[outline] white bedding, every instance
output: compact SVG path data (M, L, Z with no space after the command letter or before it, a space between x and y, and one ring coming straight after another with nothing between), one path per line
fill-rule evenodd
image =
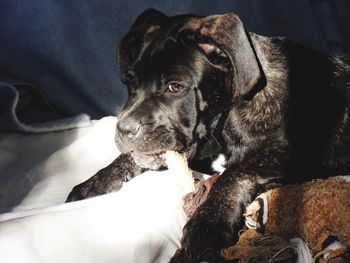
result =
M148 172L125 184L120 192L68 204L63 204L72 187L90 177L113 160L119 154L113 141L116 118L108 117L97 121L90 127L60 132L36 135L14 134L0 134L0 213L0 262L29 263L46 262L85 262L167 262L179 246L183 226L187 219L182 207L183 188L178 185L173 171Z

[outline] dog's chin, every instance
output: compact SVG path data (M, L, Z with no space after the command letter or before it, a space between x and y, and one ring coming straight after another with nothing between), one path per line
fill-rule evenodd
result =
M158 153L160 154L146 154L133 151L131 154L136 164L140 167L145 169L158 170L162 168L166 167L165 160L163 154L162 155L163 152Z

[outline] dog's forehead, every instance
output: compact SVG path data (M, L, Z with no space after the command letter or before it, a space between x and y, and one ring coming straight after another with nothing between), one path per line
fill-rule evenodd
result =
M168 38L161 42L155 43L149 46L148 50L144 52L143 56L139 59L135 65L135 72L140 81L177 81L181 80L185 81L198 80L201 76L202 69L204 66L204 59L200 52L194 48L186 46L179 41L173 38Z

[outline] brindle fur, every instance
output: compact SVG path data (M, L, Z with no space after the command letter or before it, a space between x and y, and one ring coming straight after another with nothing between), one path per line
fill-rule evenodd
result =
M155 10L149 10L141 14L122 41L119 50L119 63L122 79L128 87L130 97L123 111L119 116L116 140L119 149L130 157L130 163L120 165L119 157L112 166L113 170L104 170L74 189L68 200L81 199L117 189L126 178L122 176L125 165L135 167L127 171L133 171L130 179L146 169L159 169L165 165L156 153L166 150L176 150L182 152L194 151L190 165L199 168L197 161L214 157L222 151L227 157L226 170L213 185L207 200L197 211L185 227L182 242L183 251L192 262L204 261L217 263L222 260L217 254L220 248L233 244L242 225L242 209L260 192L282 184L308 180L319 177L350 173L349 104L350 75L349 56L327 56L283 38L271 38L245 32L239 19L234 13L220 16L198 17L189 15L169 17ZM165 86L170 80L183 84L184 89L174 94L165 91ZM127 136L127 131L133 131L133 135Z

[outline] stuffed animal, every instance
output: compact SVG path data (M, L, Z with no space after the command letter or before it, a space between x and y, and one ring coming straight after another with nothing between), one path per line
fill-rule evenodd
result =
M274 189L259 195L251 204L247 206L244 215L247 229L243 230L236 245L222 250L221 255L228 260L238 260L243 263L274 262L327 262L331 263L350 262L350 176L340 176L322 180L318 180L298 185L292 185ZM216 174L208 178L196 176L196 181L193 177L193 173L189 170L186 159L181 155L174 152L166 152L166 160L169 168L176 169L179 177L179 182L189 191L193 191L184 196L184 209L190 219L196 209L205 201L212 186L221 174ZM185 254L180 248L170 262L189 262Z
M314 262L350 262L349 254L350 244L350 176L340 176L323 180L319 180L298 185L292 185L274 189L260 195L246 208L245 217L246 226L256 231L249 231L240 237L240 241L234 246L222 251L222 255L227 259L239 259L243 262L268 262L275 255L275 262L278 262L278 257L282 257L282 262L292 258L293 253L289 250L289 257L286 253L291 247L295 249L295 237L301 238L307 244L311 251ZM261 241L263 237L270 242L268 247L264 242L257 244L257 241ZM244 254L242 247L251 248ZM263 257L266 261L260 261Z

